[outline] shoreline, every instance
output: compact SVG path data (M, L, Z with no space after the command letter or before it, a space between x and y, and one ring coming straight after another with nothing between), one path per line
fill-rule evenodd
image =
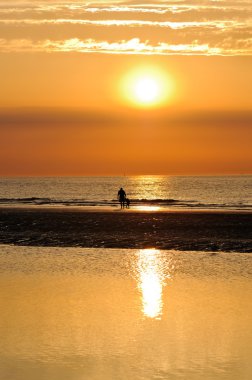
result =
M164 213L175 214L179 213L192 214L197 213L209 214L213 213L220 214L252 214L252 210L248 209L232 209L224 208L220 209L210 208L183 208L151 206L138 206L127 208L122 209L118 206L77 206L55 205L26 205L28 204L20 205L5 205L1 204L0 207L0 212L6 210L22 210L43 212L45 211L49 212L53 211L65 213L65 212L98 213L115 213L119 212L132 213L158 213L156 214Z
M84 209L80 207L29 207L0 207L0 244L10 244L28 246L77 247L96 248L133 248L142 249L146 248L169 249L188 251L205 251L252 252L252 212L231 210L169 210L147 211L128 209L122 210L118 208L109 210L99 209Z

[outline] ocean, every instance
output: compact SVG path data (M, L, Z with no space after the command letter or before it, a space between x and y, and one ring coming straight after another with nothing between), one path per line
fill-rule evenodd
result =
M71 206L101 208L113 208L118 207L117 193L120 187L124 188L131 203L131 209L147 208L156 210L160 208L171 209L193 209L252 210L252 175L230 176L150 176L101 177L18 177L0 178L0 205Z

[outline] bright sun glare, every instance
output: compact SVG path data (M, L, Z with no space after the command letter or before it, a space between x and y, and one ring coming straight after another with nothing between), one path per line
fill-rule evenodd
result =
M150 67L152 68L139 68L132 71L125 75L122 81L122 86L123 96L126 101L132 105L136 107L156 107L160 106L164 104L168 101L171 96L172 92L172 82L167 73L158 68Z
M153 102L157 97L159 93L159 88L158 84L155 79L148 77L143 77L136 81L135 88L135 95L136 97L140 102L147 103Z

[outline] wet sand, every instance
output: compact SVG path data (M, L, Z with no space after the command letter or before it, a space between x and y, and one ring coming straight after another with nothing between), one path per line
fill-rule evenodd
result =
M158 250L150 250L35 247L22 247L5 245L0 247L1 289L0 306L1 310L0 327L0 380L10 380L178 380L248 380L252 379L251 299L252 293L251 280L252 254L236 253L185 252Z
M97 211L69 208L14 208L2 207L0 211L0 243L28 246L94 247L117 248L134 248L141 249L145 248L172 249L187 251L201 251L252 252L252 213L203 211L205 212L183 211L176 212L170 211L149 212L130 210L120 210L116 209L112 211L104 210Z

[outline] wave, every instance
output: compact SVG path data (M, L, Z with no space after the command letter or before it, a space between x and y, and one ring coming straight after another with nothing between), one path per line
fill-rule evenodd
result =
M245 203L241 202L237 203L206 203L195 200L187 200L165 199L130 199L130 205L133 209L134 207L149 206L154 206L162 208L175 208L198 209L218 209L241 210L252 210L252 204ZM24 198L0 198L0 205L9 206L27 205L40 206L68 206L97 207L118 207L118 200L114 199L110 200L96 200L74 199L57 199L49 198L29 197Z

